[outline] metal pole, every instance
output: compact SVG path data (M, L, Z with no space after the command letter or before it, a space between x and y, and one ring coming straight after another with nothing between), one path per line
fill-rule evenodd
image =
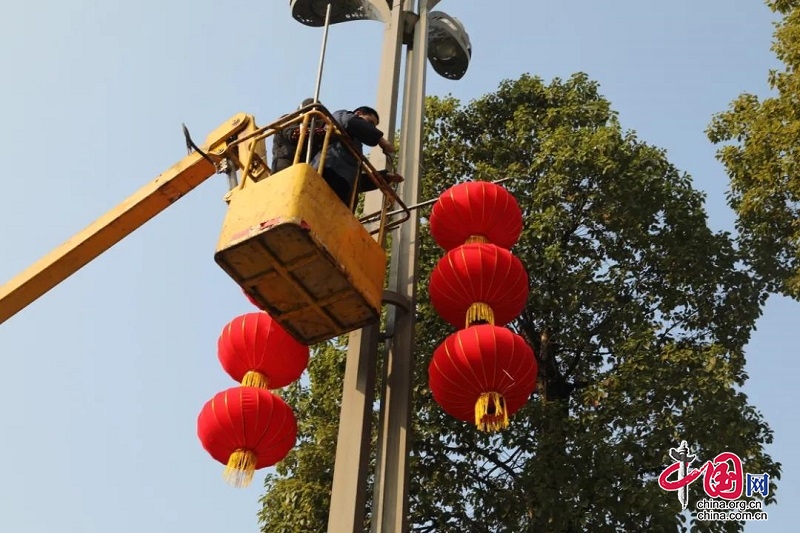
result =
M399 85L401 54L403 42L405 15L405 8L404 3L410 4L412 0L393 0L391 8L391 18L385 29L377 95L375 107L381 118L380 128L387 140L393 141L396 127L397 104L399 97ZM379 169L387 167L388 162L386 157L377 146L370 153L369 157L372 164ZM376 203L365 207L365 212L372 212L380 208L382 200L381 194L376 192L366 194L365 199Z
M237 166L229 159L224 159L224 171L227 177L228 185L230 191L238 187Z
M385 366L385 387L382 400L374 490L372 533L404 533L408 531L408 461L411 438L411 416L417 268L418 258L419 213L415 214L401 226L393 241L388 288L410 302L406 311L391 306L387 311L387 329L393 334ZM407 205L417 204L420 193L420 178L424 109L428 22L428 0L418 0L419 17L415 25L413 43L406 55L406 70L404 84L404 100L402 109L400 174L405 178L401 186L401 197Z
M328 533L363 533L366 499L366 482L368 477L371 428L375 388L375 373L376 357L379 339L379 325L373 325L350 334L343 389L343 393L328 525ZM393 136L398 97L400 53L403 39L403 8L401 0L394 0L390 20L386 25L376 108L382 119L381 128L390 141ZM365 198L365 212L374 212L381 208L382 196L378 192L367 194ZM378 168L385 166L385 156L378 150L373 150L370 155L371 162Z
M319 96L325 56L328 37L328 33L330 24L331 4L332 3L328 2L326 12L321 50L314 95L314 101L315 103L319 101Z
M323 36L314 94L314 103L319 102L319 96L325 56L327 44L329 27L330 27L331 2L328 2L326 9L326 14L325 18ZM308 132L308 137L306 153L306 163L310 163L311 161L315 127L315 117L312 116Z

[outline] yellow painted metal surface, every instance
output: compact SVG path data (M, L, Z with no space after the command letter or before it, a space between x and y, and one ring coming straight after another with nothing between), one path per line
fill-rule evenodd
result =
M136 192L127 199L4 285L0 289L0 323L4 322L71 275L216 173L215 166L196 152L189 155ZM201 149L213 157L218 157L225 152L228 140L250 125L253 118L240 112L210 133Z
M217 263L255 300L301 342L314 344L365 326L379 319L386 266L386 256L384 251L311 166L301 162L258 182L247 181L231 192L229 206L215 256Z

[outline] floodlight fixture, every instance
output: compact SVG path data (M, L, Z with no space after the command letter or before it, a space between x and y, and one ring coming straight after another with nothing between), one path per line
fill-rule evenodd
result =
M324 27L327 5L331 4L330 24L346 22L353 20L374 20L382 22L389 22L391 8L386 0L290 0L290 7L293 18L305 25L315 27Z
M462 23L457 19L443 12L435 11L429 13L428 42L428 58L434 70L443 77L454 80L462 79L468 68L472 51L469 37Z

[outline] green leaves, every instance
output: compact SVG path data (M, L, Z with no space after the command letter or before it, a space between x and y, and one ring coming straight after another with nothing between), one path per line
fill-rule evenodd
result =
M736 211L740 245L747 254L747 260L773 291L777 291L796 299L800 297L800 104L800 4L795 1L772 1L769 6L786 15L776 29L773 50L786 67L783 72L771 71L768 82L777 95L760 101L755 95L743 94L730 104L728 111L715 115L706 133L713 144L721 144L716 157L724 164L730 178L729 205Z
M796 8L800 5L800 1L796 0L767 0L767 3L773 11L779 12L785 14L791 10Z
M276 472L268 475L265 481L266 493L261 499L262 507L258 517L266 532L285 533L325 532L327 528L327 516L330 503L330 489L333 477L334 454L338 430L338 419L344 370L344 351L336 348L332 342L315 347L308 369L308 383L304 380L296 382L282 391L281 396L294 408L298 423L298 444L288 456L277 465Z

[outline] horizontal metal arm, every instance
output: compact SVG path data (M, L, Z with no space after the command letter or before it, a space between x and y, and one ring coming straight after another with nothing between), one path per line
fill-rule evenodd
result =
M415 204L408 206L404 209L393 211L386 214L387 218L405 212L406 210L409 211L415 210L425 206L430 205L438 201L438 197L434 199L428 200ZM501 179L490 182L490 183L497 184L517 178L515 177L507 177ZM365 223L369 223L375 220L374 216L366 219L361 219Z

